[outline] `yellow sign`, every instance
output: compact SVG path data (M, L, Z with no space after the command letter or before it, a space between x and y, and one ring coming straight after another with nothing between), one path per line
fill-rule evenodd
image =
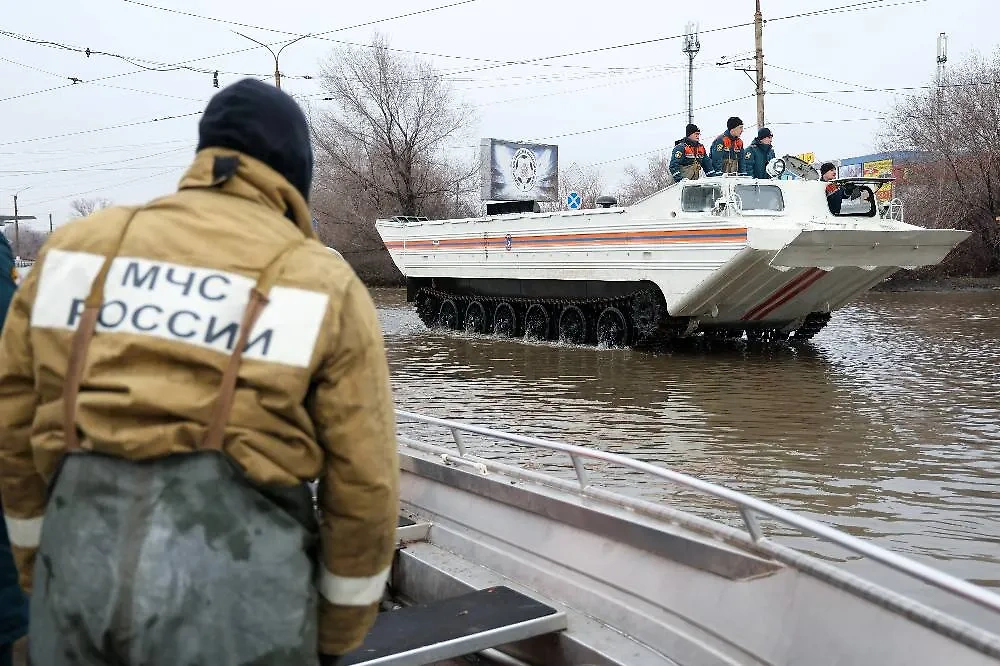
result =
M880 178L885 177L892 177L892 162L891 158L864 163L863 168L863 176ZM888 202L892 197L893 192L892 183L885 183L876 190L876 198L882 202Z
M892 173L892 159L885 159L883 160L874 161L864 163L863 168L863 175L866 177L891 177Z
M814 152L808 152L797 155L798 158L811 165L815 162L815 156Z

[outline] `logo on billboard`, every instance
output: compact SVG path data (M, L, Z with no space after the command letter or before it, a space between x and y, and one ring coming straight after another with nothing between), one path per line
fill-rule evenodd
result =
M484 201L520 201L551 202L560 201L558 189L558 146L554 145L516 142L488 138L481 140L481 160L483 177L481 195Z
M522 191L527 192L534 188L537 172L537 164L534 155L531 150L524 148L520 148L515 153L511 161L511 170L515 186Z

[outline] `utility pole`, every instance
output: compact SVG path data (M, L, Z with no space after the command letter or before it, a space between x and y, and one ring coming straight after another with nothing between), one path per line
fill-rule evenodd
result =
M53 217L52 213L49 213L49 220L50 234L52 233L53 229Z
M20 193L30 188L30 186L23 188L14 194L14 216L4 215L0 215L0 227L7 222L12 221L15 223L15 257L20 257L19 240L19 233L18 220L32 220L36 219L35 216L20 216L18 213L18 209L17 198Z
M947 33L941 32L938 37L937 44L937 73L936 77L937 93L937 107L936 112L939 120L941 117L943 102L943 89L946 71L945 70L947 59Z
M688 124L693 123L693 66L694 58L700 50L700 43L697 32L697 26L691 23L687 23L682 52L688 56L689 64L687 92L688 92Z
M19 236L19 230L18 199L18 195L22 192L30 188L30 186L20 190L13 195L14 211L15 239L15 257L20 257Z
M311 36L310 34L303 35L285 44L275 53L270 46L241 33L234 31L237 34L266 48L272 55L274 59L274 77L276 86L280 91L281 87L281 75L279 67L279 58L282 51L288 46L301 40Z
M763 61L762 39L763 21L760 3L760 0L756 0L756 9L754 17L755 29L756 69L756 91L757 113L757 124L758 128L765 126L764 111L764 84Z

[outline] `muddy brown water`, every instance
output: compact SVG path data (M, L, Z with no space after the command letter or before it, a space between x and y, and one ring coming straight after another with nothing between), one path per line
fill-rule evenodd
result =
M754 495L963 578L1000 591L1000 303L1000 291L952 293L872 293L835 314L829 326L805 347L749 348L741 344L681 347L656 353L522 342L428 330L417 318L402 289L375 289L398 408L627 454ZM830 546L770 524L768 532L888 586L1000 632L1000 618ZM737 526L739 516L719 502L618 470L601 469L608 484L623 492L657 500ZM572 475L567 461L557 456L533 457L537 465ZM475 451L483 455L505 455L510 452L494 446Z

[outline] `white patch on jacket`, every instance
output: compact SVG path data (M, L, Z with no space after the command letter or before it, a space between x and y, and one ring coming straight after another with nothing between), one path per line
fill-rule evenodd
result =
M96 330L149 336L230 354L237 340L239 323L256 280L231 272L134 257L116 257L112 262L105 285L104 301ZM307 368L312 357L329 299L327 294L295 288L274 286L269 293L269 301L249 337L243 358ZM31 316L31 327L76 331L90 287L105 260L101 255L52 249L44 260L37 294Z

